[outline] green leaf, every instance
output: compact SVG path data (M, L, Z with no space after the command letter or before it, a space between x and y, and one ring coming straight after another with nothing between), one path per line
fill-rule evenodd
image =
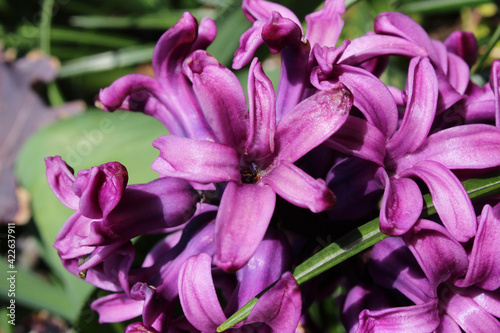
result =
M15 296L8 298L10 283L2 281L0 285L0 297L10 303L10 299L14 299L16 306L23 306L39 310L46 309L51 313L59 315L70 320L75 319L79 309L66 294L63 289L40 278L32 272L21 269L17 267L14 273L7 273L6 279L12 275L15 285ZM0 260L0 269L4 272L8 272L12 271L8 266L5 260Z
M68 61L62 64L59 75L60 78L64 78L72 76L118 68L134 65L151 61L154 47L154 45L143 45L141 46L136 46L113 51L106 52Z
M370 247L388 236L382 233L379 229L379 219L376 218L341 237L296 267L293 274L299 285L312 279L327 270L348 259L358 253ZM471 179L463 182L464 187L472 200L476 200L500 193L500 172L496 172L476 179ZM247 318L256 302L271 286L269 287L247 303L229 318L228 320L218 327L217 332L222 332L226 330ZM434 214L436 212L431 200L430 195L424 195L424 207L422 215L427 216Z
M56 251L52 246L56 236L64 223L73 211L63 206L51 191L45 177L44 157L59 155L76 171L112 161L119 161L127 167L129 174L129 183L144 183L156 178L157 174L150 169L151 163L158 154L151 144L152 140L167 132L163 125L155 119L139 113L118 111L114 113L94 110L66 119L46 128L31 137L20 152L16 165L16 174L20 184L31 194L33 216L40 234L43 256L47 263L62 282L65 295L73 305L71 308L75 316L79 313L75 309L79 309L87 298L93 287L66 271L62 265Z
M481 55L476 65L473 69L472 72L473 74L483 67L484 64L491 52L500 39L500 24L495 30L495 31L490 38L485 50Z
M491 0L442 0L438 1L432 0L423 0L421 1L412 1L401 5L398 9L399 10L406 13L424 13L428 14L442 12L458 11L464 7L470 7L477 6L482 4L491 3Z
M159 12L137 16L100 16L96 15L78 16L74 16L70 18L70 24L76 27L88 29L154 29L165 30L175 24L186 10L182 9L179 10L172 9L168 10L163 10ZM214 17L216 14L215 10L206 8L207 9L202 8L200 9L190 9L189 11L199 20L204 17Z

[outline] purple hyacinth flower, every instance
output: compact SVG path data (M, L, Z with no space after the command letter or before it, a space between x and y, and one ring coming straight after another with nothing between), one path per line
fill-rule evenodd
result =
M217 266L229 271L243 267L253 254L264 235L274 210L276 194L296 205L317 212L332 208L336 199L323 180L313 178L297 167L293 163L329 137L343 124L352 105L352 94L343 87L324 91L307 98L290 111L276 124L274 92L270 80L265 76L259 63L255 60L250 68L249 83L249 110L247 111L243 92L234 75L204 51L198 51L185 61L185 71L191 79L200 100L209 108L217 108L219 116L211 120L213 128L219 129L219 142L201 141L169 135L158 138L152 145L160 150L160 157L153 162L153 169L163 175L178 177L201 183L212 183L227 182L221 201L216 222L216 251L214 261Z
M450 37L445 43L431 39L427 33L418 23L408 16L401 13L393 12L386 12L377 16L374 22L374 29L377 34L395 36L405 39L422 47L428 52L428 55L436 71L439 83L439 96L437 112L439 114L452 106L456 103L464 98L464 94L470 82L470 68L468 62L475 60L477 52L477 43L473 35L469 33L458 33Z
M499 276L497 267L498 249L498 205L493 208L487 205L479 218L480 227L474 240L470 254L454 238L444 227L429 221L421 220L402 238L389 238L375 245L371 257L370 269L375 282L387 288L393 288L399 291L418 306L437 301L437 307L430 313L417 316L406 316L406 307L389 308L395 313L405 317L410 324L423 321L435 322L435 315L439 316L438 325L433 329L444 332L467 331L480 331L491 332L500 330L498 305L499 293L498 294ZM378 311L363 314L375 324L379 324ZM407 328L405 324L393 322L392 330L396 331Z
M181 71L183 61L188 55L197 50L204 49L212 42L216 34L215 22L209 18L202 19L199 25L194 17L186 11L177 23L165 32L156 45L153 54L152 64L155 78L140 74L130 74L118 79L110 86L100 91L96 105L105 111L113 111L118 109L143 112L156 118L162 122L171 133L181 136L206 140L214 140L214 133L205 119L211 117L200 107L190 84Z
M67 267L72 267L69 271L83 271L94 265L111 255L134 237L151 232L156 232L177 226L187 221L195 212L199 194L184 180L166 177L155 180L147 184L127 185L128 175L124 166L117 162L108 163L86 170L80 170L75 178L72 171L60 156L46 158L47 176L50 187L63 204L76 211L66 222L58 233L54 246Z
M385 190L383 197L380 216L381 230L390 235L401 235L408 231L417 220L421 212L422 203L421 192L413 178L422 179L429 189L437 211L442 221L458 241L465 242L475 235L477 227L474 211L468 195L458 179L450 170L461 169L469 170L484 169L500 165L499 155L493 152L500 148L500 131L492 126L481 124L462 125L445 129L429 135L436 114L438 94L438 81L433 67L428 58L413 58L410 62L410 67L406 91L406 109L400 125L395 134L386 138L386 143L382 145L384 136L378 126L366 126L364 131L366 145L357 144L361 148L350 153L355 156L370 160L380 165L377 177ZM338 146L336 135L342 132L342 128L326 143L334 147ZM351 140L350 146L355 147L354 143L362 141ZM379 113L383 113L384 109L378 108L374 109ZM381 152L381 146L385 147L385 152ZM346 123L356 118L352 116ZM326 80L323 85L330 86ZM378 160L371 157L379 156Z
M200 253L214 254L214 225L215 211L209 211L196 216L187 224L183 230L169 235L153 247L146 257L141 268L130 270L127 282L131 285L130 292L115 293L98 299L92 303L91 308L99 313L99 322L116 322L128 320L142 315L142 321L145 326L152 327L159 331L163 331L162 327L170 325L173 317L175 307L178 303L178 288L176 283L181 267L187 259Z
M235 311L272 283L278 281L273 287L258 300L247 319L233 328L237 329L265 331L270 328L273 332L294 332L301 315L301 294L297 283L291 274L285 271L290 267L291 262L290 251L286 238L275 231L270 230L259 246L254 255L245 266L236 273L237 284L232 293L226 293L229 298L225 311L219 304L214 284L221 278L217 275L212 276L211 256L203 253L188 259L182 267L179 277L179 296L183 310L188 320L199 330L205 332L216 332L217 327L225 321L229 315ZM273 264L269 265L271 259Z

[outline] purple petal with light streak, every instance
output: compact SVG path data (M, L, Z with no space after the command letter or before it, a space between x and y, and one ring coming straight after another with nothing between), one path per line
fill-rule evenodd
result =
M419 161L430 160L438 162L451 170L456 169L484 169L500 165L500 129L490 125L482 124L470 124L450 128L438 132L429 136L418 149L404 158L397 161L396 172L406 169Z
M418 305L386 309L377 311L363 310L359 316L359 322L358 332L406 332L410 333L431 332L437 328L440 322L437 300L431 300L426 303Z
M426 138L428 134L435 117L438 94L438 82L433 68L428 58L413 58L410 62L407 85L407 105L402 122L398 130L395 134L387 143L387 150L389 158L396 158L416 150Z
M226 271L235 271L244 266L253 255L264 236L274 211L276 196L275 192L268 186L260 184L242 184L229 182L224 191L216 220L216 250L214 258L214 264Z
M333 208L336 202L335 196L327 186L323 179L315 179L290 162L283 161L269 173L262 178L262 183L269 185L281 197L297 206L310 209L312 212L316 213Z
M204 116L218 138L218 142L233 147L235 147L247 137L247 112L245 95L241 86L236 76L230 70L223 66L212 56L203 50L198 50L193 53L184 61L182 69L184 74L190 79L193 85L193 91L197 99L201 106Z
M292 163L323 142L336 132L345 121L352 105L352 94L343 85L338 88L319 92L303 101L285 115L277 125L275 140L275 161L285 160Z
M353 104L361 111L368 121L378 128L387 138L390 138L396 130L398 122L398 112L397 107L391 93L385 84L372 74L363 69L347 65L333 66L332 71L326 78L322 78L322 73L317 71L312 71L311 78L312 84L318 89L322 90L337 87L339 82L345 85L353 93Z
M253 160L257 157L262 157L267 156L274 152L274 139L276 128L276 113L274 91L272 83L264 73L261 65L255 58L250 67L248 82L249 110L249 128L248 139L245 146L245 156L248 156L248 160Z
M428 55L427 51L422 47L412 42L399 37L382 35L366 35L353 39L343 53L338 61L339 64L352 65L358 65L373 58L385 55L398 55L408 57L415 57L420 56L424 57Z
M179 296L182 308L185 315L191 324L201 331L208 332L215 332L218 326L227 319L219 303L212 277L211 270L211 264L212 258L207 254L201 253L191 257L185 261L180 270L178 282Z
M500 322L491 314L478 304L470 297L469 298L466 292L463 296L460 290L450 285L446 285L447 289L445 294L442 290L440 298L441 305L444 311L459 324L461 328L467 332L496 332L500 331Z
M242 178L239 169L239 162L238 155L234 148L228 146L213 142L197 140L179 137L172 135L165 135L153 141L153 146L160 150L160 156L156 158L152 165L153 170L163 175L182 178L188 180L203 183L230 181L238 181Z

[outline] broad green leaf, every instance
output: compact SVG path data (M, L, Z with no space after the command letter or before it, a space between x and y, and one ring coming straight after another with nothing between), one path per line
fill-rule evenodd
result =
M379 231L379 219L376 218L341 237L296 267L293 274L299 285L312 279L327 270L348 259L358 253L370 247L388 236ZM464 187L472 200L476 200L496 194L500 193L500 173L496 172L476 179L471 179L463 182ZM225 322L218 327L217 331L222 332L226 330L247 318L257 301L272 285L271 285L242 307ZM424 195L424 203L423 216L428 216L435 213L435 210L431 200L430 195Z
M44 157L59 155L76 171L111 161L118 161L127 167L129 174L129 183L143 183L156 178L157 174L150 169L150 164L158 154L151 144L152 140L167 132L163 125L153 118L137 113L119 111L112 113L94 110L59 122L42 130L30 138L19 154L16 166L16 174L21 185L29 191L32 201L33 216L40 234L44 259L61 280L67 297L74 305L72 309L79 309L93 288L69 273L64 269L52 244L60 228L73 211L62 205L51 191L45 178L45 170Z

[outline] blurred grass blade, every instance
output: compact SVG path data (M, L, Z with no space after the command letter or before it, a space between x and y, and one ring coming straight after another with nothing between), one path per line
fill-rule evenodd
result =
M150 62L153 54L154 45L143 45L143 46L127 48L115 51L111 51L98 54L69 61L62 64L59 77L62 78L107 70Z
M486 60L497 43L499 42L500 38L500 25L498 25L495 31L491 37L489 41L485 51L483 52L478 61L476 66L472 69L472 74L476 73L479 69L481 69Z
M41 12L40 29L40 37L39 35L40 42L40 49L47 54L50 54L50 42L51 24L52 16L53 12L54 0L44 0L42 6Z
M312 279L327 270L348 259L358 253L368 248L387 237L379 229L379 219L376 218L341 237L296 267L293 274L299 285ZM476 179L471 179L463 182L464 187L472 200L476 200L496 194L500 193L500 172L496 172ZM228 320L218 327L217 331L222 332L226 330L247 318L258 299L265 291L263 291L232 315ZM423 216L433 215L436 212L431 200L430 195L424 195L424 203Z
M131 29L153 29L166 30L177 22L185 11L186 10L169 10L140 16L102 16L98 15L78 16L74 16L70 18L70 25L81 28L90 29ZM204 17L210 17L215 18L217 14L215 9L194 9L189 10L193 16L199 20Z
M491 0L442 0L438 1L434 0L423 0L421 1L413 1L405 3L398 7L398 11L399 10L405 13L423 13L430 14L434 13L443 12L457 11L465 7L469 7L478 6L484 4L491 3Z
M53 27L51 33L52 42L61 42L82 45L101 46L109 49L116 48L122 48L137 45L138 41L133 37L116 34L104 33L100 31L83 31L79 29L74 29L66 27Z

